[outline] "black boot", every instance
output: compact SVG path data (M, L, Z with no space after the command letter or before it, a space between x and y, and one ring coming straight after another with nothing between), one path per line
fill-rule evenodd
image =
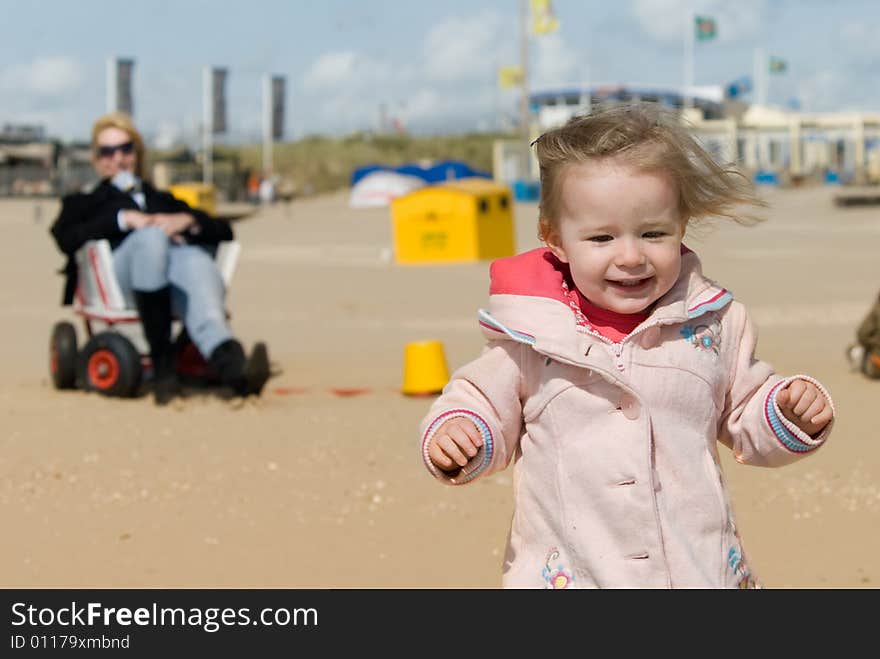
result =
M262 343L257 343L252 352L250 358L246 358L241 344L235 339L229 339L215 348L208 360L210 365L219 376L223 384L232 388L237 396L259 395L271 374L266 346Z
M262 342L257 342L254 346L244 368L244 378L246 382L246 394L260 395L271 374L268 352L266 345Z
M171 290L169 286L155 291L134 291L134 297L150 352L153 369L153 391L156 404L165 405L180 393L174 366L174 352L171 340Z

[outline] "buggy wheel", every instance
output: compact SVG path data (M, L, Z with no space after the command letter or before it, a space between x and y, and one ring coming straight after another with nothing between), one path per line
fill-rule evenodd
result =
M131 341L120 334L110 331L104 331L93 336L85 345L81 351L79 365L80 378L84 389L101 393L108 396L129 397L136 393L141 381L142 371L140 356Z
M50 372L55 389L72 389L76 387L77 355L77 340L75 328L70 322L62 321L54 324L49 347L49 358Z

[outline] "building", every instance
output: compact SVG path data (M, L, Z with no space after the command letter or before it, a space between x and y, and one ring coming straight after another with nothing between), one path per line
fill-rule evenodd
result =
M722 86L692 87L687 104L682 88L634 84L626 84L537 90L530 95L531 139L600 104L646 101L681 110L696 135L719 162L735 162L744 171L762 182L797 184L806 181L845 183L880 183L880 113L851 112L829 113L806 113L774 107L750 105L732 97ZM493 158L493 175L496 180L511 183L519 179L538 180L538 168L533 149L528 168L523 177L522 159L523 147L520 140L500 140L495 143Z

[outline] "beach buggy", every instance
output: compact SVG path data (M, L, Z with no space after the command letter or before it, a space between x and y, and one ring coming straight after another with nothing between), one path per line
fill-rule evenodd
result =
M98 392L107 396L130 397L137 395L146 374L153 370L137 310L127 304L114 272L110 244L104 239L87 241L76 253L78 280L72 310L83 320L86 342L79 348L75 325L69 321L59 321L53 326L49 348L50 372L55 389L80 389ZM218 380L177 319L174 324L180 326L175 339L175 370L182 380L214 384ZM225 285L229 287L241 247L237 241L225 241L218 244L215 258Z

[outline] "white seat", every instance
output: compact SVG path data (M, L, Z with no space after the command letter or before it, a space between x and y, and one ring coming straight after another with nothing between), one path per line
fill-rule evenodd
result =
M109 324L139 321L138 311L128 306L115 274L109 241L105 239L87 241L75 254L78 270L78 283L74 303L74 311L90 319L99 320ZM224 284L228 289L236 268L241 246L237 241L223 241L218 246L215 257Z
M235 271L241 249L240 243L236 241L222 241L218 246L216 253L215 258L226 288L228 289Z

